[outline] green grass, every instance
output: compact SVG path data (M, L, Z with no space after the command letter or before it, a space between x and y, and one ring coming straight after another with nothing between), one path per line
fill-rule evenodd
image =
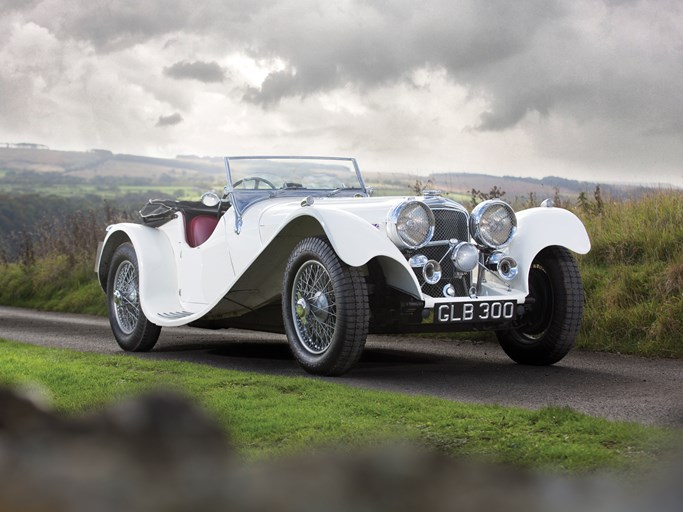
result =
M51 257L38 259L32 266L15 263L0 265L0 304L60 312L74 312L101 315L107 314L105 296L95 276L94 269L94 254L91 262L86 258L73 260L65 255L56 255Z
M663 192L635 201L606 203L603 215L581 215L592 241L591 253L579 258L586 296L586 303L583 326L578 343L580 347L647 356L683 357L683 193Z
M190 363L149 360L123 355L110 356L26 345L0 339L0 383L15 386L30 383L39 385L47 390L58 410L71 414L95 410L114 400L161 386L179 391L192 397L209 410L226 429L239 452L248 459L260 458L329 446L366 446L389 439L409 440L454 455L475 455L520 466L565 471L584 471L604 468L632 470L654 462L674 437L671 431L588 417L568 409L551 407L536 411L494 406L461 404L439 399L365 390L308 378L277 377L218 369Z

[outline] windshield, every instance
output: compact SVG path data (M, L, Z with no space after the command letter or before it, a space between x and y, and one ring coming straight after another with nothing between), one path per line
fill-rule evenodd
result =
M350 190L365 192L365 188L361 180L355 160L350 158L271 157L229 157L225 159L229 185L236 191L245 190L255 190L275 192L280 191L303 191L307 194L311 191L320 191L324 192Z

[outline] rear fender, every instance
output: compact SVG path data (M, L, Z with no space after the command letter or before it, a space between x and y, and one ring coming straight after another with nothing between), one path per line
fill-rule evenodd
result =
M156 311L178 311L178 289L176 264L171 243L167 235L159 229L137 224L123 223L110 226L101 250L97 266L100 284L105 291L112 257L117 247L123 243L130 242L134 247L138 261L139 271L139 282L141 306L146 317L150 320L156 318Z

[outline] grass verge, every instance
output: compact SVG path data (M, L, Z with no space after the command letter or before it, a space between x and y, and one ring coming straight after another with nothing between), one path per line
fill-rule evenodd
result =
M586 297L584 320L577 346L584 348L636 355L683 358L683 193L671 191L654 194L635 201L605 203L603 212L598 215L581 215L592 241L592 251L579 259Z
M454 455L475 455L520 466L565 471L582 471L608 468L622 470L634 469L655 461L675 435L667 430L593 418L568 409L551 407L536 411L498 406L460 404L440 399L358 389L308 378L277 377L218 369L190 363L148 360L124 355L103 355L32 346L0 339L0 384L14 385L37 383L48 391L56 408L68 414L93 410L120 398L158 387L170 388L191 396L209 410L229 432L238 451L250 459L331 446L364 446L391 439L409 440Z
M31 266L18 263L10 263L0 266L0 304L51 311L81 313L105 316L107 313L105 296L96 278L93 268L94 264L91 260L74 259L61 254L36 260Z

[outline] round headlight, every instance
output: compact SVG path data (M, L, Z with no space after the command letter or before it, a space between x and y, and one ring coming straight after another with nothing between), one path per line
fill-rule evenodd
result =
M389 214L387 222L387 229L390 239L398 246L402 248L415 249L422 247L430 241L433 235L435 223L434 216L431 210L425 203L415 200L409 200L401 203L392 210Z
M484 201L476 206L473 210L470 219L470 230L475 240L482 245L491 248L500 248L509 244L515 234L517 223L516 216L512 207L503 201L496 199Z

